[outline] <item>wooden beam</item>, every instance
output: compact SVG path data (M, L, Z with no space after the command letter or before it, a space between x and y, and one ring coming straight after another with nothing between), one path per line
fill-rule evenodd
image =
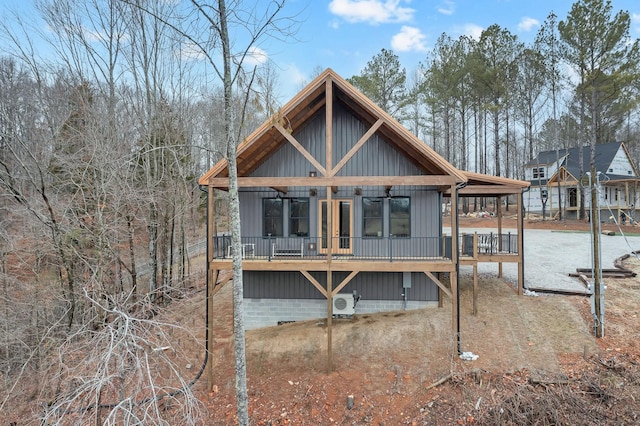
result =
M300 270L300 273L307 278L307 280L311 282L320 292L326 299L327 297L327 292L325 288L314 278L310 274L308 271L304 270Z
M352 271L333 291L332 296L334 296L339 293L339 291L347 285L359 272L360 271Z
M379 118L350 150L342 159L331 171L329 174L331 176L335 176L337 172L341 170L342 168L373 135L382 124L383 120Z
M288 193L288 187L270 187L273 189L281 193L286 194Z
M387 258L380 261L360 261L338 260L332 259L331 264L332 271L349 272L354 271L365 272L423 272L427 270L431 272L455 272L455 265L449 260L427 261L423 260L397 261L389 262ZM272 259L270 262L267 258L257 259L243 258L243 270L258 271L298 271L302 270L327 271L329 267L329 260L305 258L299 260L289 259ZM217 259L212 262L212 268L231 270L231 259L226 259ZM517 254L504 255L500 258L505 262L517 262ZM487 261L498 261L492 259Z
M326 175L326 170L290 133L283 128L280 124L276 123L274 126L287 140L291 144L323 175Z
M292 187L347 186L430 186L439 187L445 185L450 186L455 182L454 177L449 175L416 175L412 176L342 176L326 177L322 176L314 177L303 176L281 177L238 177L238 187ZM211 178L208 183L216 188L228 188L229 184L228 178Z
M518 186L502 185L477 185L471 184L459 190L459 196L494 196L499 195L518 194L522 192L522 188ZM451 193L451 189L445 193L449 196Z
M216 295L222 288L223 287L233 278L233 274L229 273L224 275L221 280L217 280L220 279L220 272L221 271L217 270L215 271L216 275L216 281L213 287L213 294L211 294L212 297Z
M333 169L333 159L332 155L333 149L333 82L332 78L327 78L325 85L325 96L326 100L325 117L325 170L330 171ZM325 171L324 175L326 175Z
M444 285L432 272L427 271L423 271L427 277L431 279L439 288L442 291L446 294L451 298L452 298L451 290Z

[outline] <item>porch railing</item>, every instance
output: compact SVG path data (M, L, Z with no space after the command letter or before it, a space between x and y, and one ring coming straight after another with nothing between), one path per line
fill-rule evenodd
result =
M387 236L374 238L360 237L331 237L333 258L368 261L447 260L451 260L451 237L403 237ZM314 237L289 237L261 236L259 237L242 237L242 256L246 259L288 260L313 259L326 259L328 252L328 238ZM461 256L509 254L518 254L518 239L517 233L488 233L460 234L458 246ZM227 259L232 257L231 235L214 236L214 259Z
M500 234L491 232L492 233L483 233L461 234L459 244L461 256L475 256L476 254L485 255L510 254L518 254L518 234L509 232Z
M389 236L381 238L343 237L331 237L333 259L342 259L372 261L442 260L449 260L451 256L451 237L400 237ZM328 238L314 237L280 237L268 236L266 237L242 237L242 254L245 259L289 260L310 259L326 259L328 252ZM214 258L223 259L232 257L231 237L227 235L214 237Z

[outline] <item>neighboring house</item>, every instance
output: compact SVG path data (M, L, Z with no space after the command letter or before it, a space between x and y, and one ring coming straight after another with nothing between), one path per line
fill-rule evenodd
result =
M329 68L238 146L237 162L242 238L243 271L245 327L252 328L298 320L326 318L330 330L333 316L353 314L354 293L359 299L354 312L365 313L417 308L432 304L441 305L445 296L452 301L452 330L458 330L459 303L457 293L459 264L473 265L476 273L477 262L517 262L520 266L519 293L523 291L522 254L522 220L516 233L503 234L501 228L487 235L458 236L457 214L442 217L443 198L450 200L453 212L457 212L458 196L516 196L521 212L523 191L530 185L526 182L459 171ZM230 237L214 235L214 189L228 190L228 165L224 159L199 179L199 185L208 188L208 235L207 278L212 294L221 286L220 271L231 270Z
M585 187L585 208L588 212L591 202L588 187L591 151L589 146L584 146L583 151L583 174L580 173L579 148L540 152L536 158L525 165L525 179L531 183L531 190L525 194L524 206L528 212L542 214L544 206L545 217L555 217L558 212L558 205L562 206L567 218L577 219L580 208L579 186L581 181ZM599 177L601 188L598 201L600 206L600 217L602 221L610 220L612 216L619 221L623 216L638 219L635 207L639 198L640 180L637 168L623 142L614 142L605 144L596 145L595 162L596 171L601 173Z

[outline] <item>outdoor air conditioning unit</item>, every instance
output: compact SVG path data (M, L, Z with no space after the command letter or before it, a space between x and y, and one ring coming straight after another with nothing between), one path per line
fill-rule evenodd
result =
M354 295L349 293L333 295L333 316L350 316L354 315L355 311L355 302Z

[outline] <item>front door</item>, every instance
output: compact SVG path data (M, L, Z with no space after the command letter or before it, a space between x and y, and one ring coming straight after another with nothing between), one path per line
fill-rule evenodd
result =
M332 252L335 254L352 254L352 249L353 209L352 200L337 199L331 201L330 205L326 200L320 200L320 222L319 220L320 228L319 233L321 236L321 241L319 253L328 253L328 237L332 237ZM328 229L328 216L330 211L332 215L332 220L331 229Z

